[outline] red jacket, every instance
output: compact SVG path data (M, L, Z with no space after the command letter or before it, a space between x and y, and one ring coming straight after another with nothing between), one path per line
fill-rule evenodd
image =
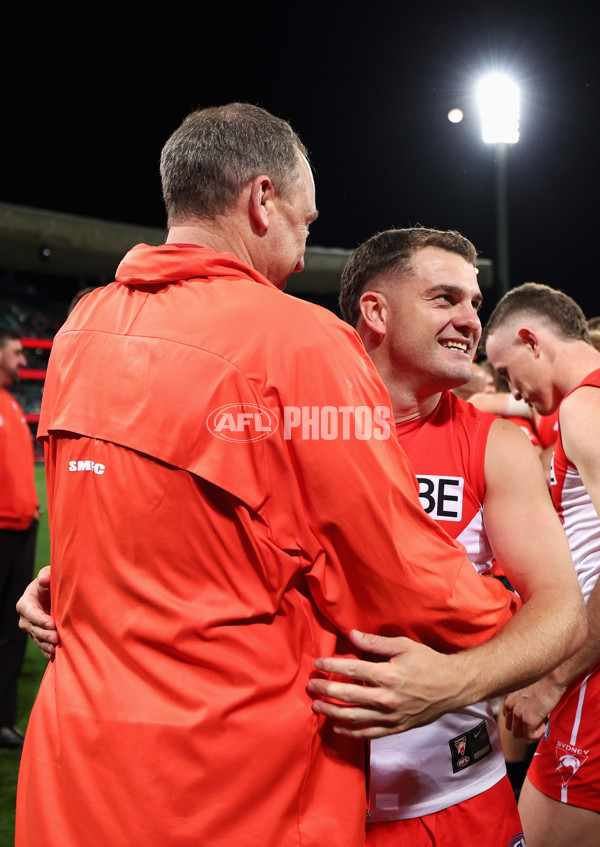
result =
M0 389L0 529L17 530L25 530L30 527L38 507L38 499L34 479L34 457L32 436L23 411L16 399L6 389Z
M29 724L20 777L17 847L129 847L133 845L231 847L352 847L363 843L365 806L362 744L336 739L313 713L306 687L315 657L345 650L340 634L352 628L411 636L448 651L489 638L510 617L509 598L503 587L480 579L461 548L426 516L417 498L415 478L395 436L363 438L355 419L378 407L389 413L389 398L356 333L327 311L287 295L235 258L198 247L136 247L121 263L116 282L82 300L54 341L45 389L39 435L46 443L54 609L62 644L44 679ZM336 415L343 437L330 438ZM304 428L293 423L304 408Z

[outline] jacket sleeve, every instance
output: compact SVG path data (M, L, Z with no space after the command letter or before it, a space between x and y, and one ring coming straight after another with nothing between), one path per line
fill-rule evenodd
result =
M286 447L297 478L308 523L317 545L306 575L313 596L321 611L344 633L353 628L389 635L405 635L446 652L475 645L492 637L510 618L513 611L511 596L498 580L480 577L461 546L425 513L418 499L416 480L407 458L397 440L387 392L356 334L340 323L324 358L320 349L307 349L288 372L290 396L294 398L294 426L288 425ZM382 424L387 412L387 427ZM328 400L323 412L323 398Z

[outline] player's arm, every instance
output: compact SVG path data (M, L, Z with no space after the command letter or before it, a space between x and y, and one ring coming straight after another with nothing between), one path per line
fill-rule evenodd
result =
M507 392L498 392L491 394L481 392L472 394L467 400L482 411L505 417L518 417L531 418L531 410L525 401L516 399L513 395Z
M543 679L531 686L508 697L505 705L507 725L517 737L534 739L540 736L544 728L544 719L554 707L570 682L583 673L600 659L600 584L597 583L590 595L587 606L588 637L578 650ZM560 423L562 443L568 459L576 466L597 513L600 517L600 448L597 435L597 423L600 412L600 389L590 386L585 386L572 393L560 407Z
M51 609L50 590L50 566L41 569L36 577L26 589L24 593L17 603L16 608L20 616L19 627L30 635L34 641L48 659L53 659L56 646L60 641L54 620L50 614Z
M538 678L554 668L581 645L585 637L585 607L571 557L568 541L549 495L540 461L526 435L512 422L496 420L489 433L485 462L484 525L494 554L506 576L523 601L523 607L506 628L505 637L510 639L512 655L498 654L494 673L504 678L506 691Z
M526 436L513 423L497 420L490 431L485 464L486 490L484 505L485 525L494 551L507 576L523 598L524 605L500 634L483 645L447 657L401 639L378 639L358 637L361 648L389 658L385 664L338 659L320 659L317 668L356 679L356 683L317 679L310 682L309 690L317 697L314 708L339 722L337 731L357 737L379 737L433 720L445 711L454 711L476 701L511 691L541 677L581 644L585 636L585 616L581 593L576 579L566 538L551 502L537 456ZM429 691L423 691L422 678L429 679Z

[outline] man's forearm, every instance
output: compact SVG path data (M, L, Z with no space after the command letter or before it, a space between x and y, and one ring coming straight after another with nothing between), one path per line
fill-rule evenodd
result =
M528 685L566 663L564 657L569 657L583 644L586 637L585 607L573 601L566 614L564 605L554 590L549 589L547 593L539 592L527 602L497 636L484 644L451 656L456 673L460 673L466 682L457 693L455 708L460 708L473 702L502 695Z
M549 673L549 677L553 684L559 687L565 687L574 679L593 667L600 659L600 582L598 582L592 592L586 607L586 613L588 629L587 637L579 649Z
M361 652L387 657L388 662L377 662L330 658L321 659L315 664L319 670L348 677L348 682L326 679L312 679L308 689L315 698L314 710L332 718L338 732L356 737L373 738L396 733L431 722L444 713L455 711L475 702L497 696L527 685L552 670L584 640L586 628L583 607L576 599L566 604L550 589L530 599L497 636L482 645L449 655L441 654L407 640L366 635L352 640Z
M593 591L587 606L588 636L582 646L539 681L529 686L513 692L506 699L504 708L507 728L517 737L532 740L539 738L544 729L544 722L563 695L569 683L593 667L600 660L600 590L597 586Z

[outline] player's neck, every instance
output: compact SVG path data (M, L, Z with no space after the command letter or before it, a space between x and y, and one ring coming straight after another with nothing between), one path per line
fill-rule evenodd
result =
M564 395L575 388L589 373L600 368L600 352L585 342L577 341L569 344L564 351L564 355L558 356L556 360L556 383Z
M413 371L393 361L382 344L371 344L369 336L363 336L366 348L389 394L396 423L401 423L426 417L436 408L442 393L439 384L435 385L417 370Z
M438 404L440 400L442 392L437 392L433 394L424 394L413 391L404 386L395 386L390 393L394 418L396 423L402 423L426 417L431 414Z

